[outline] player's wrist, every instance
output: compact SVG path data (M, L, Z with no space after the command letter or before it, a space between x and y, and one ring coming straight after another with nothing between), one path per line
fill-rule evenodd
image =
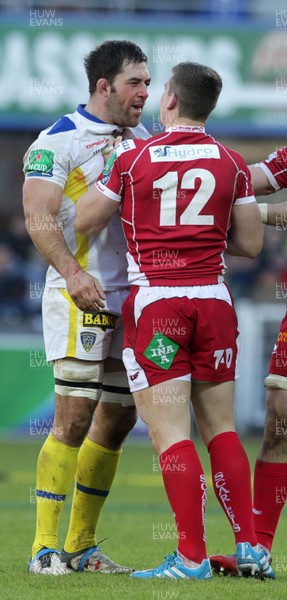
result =
M262 203L258 204L258 205L261 215L261 219L263 223L267 224L268 222L268 203Z
M78 263L73 261L72 263L65 265L65 269L64 267L61 274L68 283L68 280L76 278L80 276L84 272L82 268Z

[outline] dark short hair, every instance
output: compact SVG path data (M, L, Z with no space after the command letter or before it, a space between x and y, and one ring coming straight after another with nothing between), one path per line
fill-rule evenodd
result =
M179 116L188 118L197 121L205 121L215 107L222 88L222 80L218 73L209 67L198 63L190 62L186 62L177 64L172 70L172 74L169 91L175 93L177 97L179 105Z
M112 84L116 75L121 72L125 64L147 62L147 57L139 47L132 42L128 41L109 40L104 42L96 47L84 60L84 64L89 83L89 91L91 96L95 92L97 81L101 78L105 78Z

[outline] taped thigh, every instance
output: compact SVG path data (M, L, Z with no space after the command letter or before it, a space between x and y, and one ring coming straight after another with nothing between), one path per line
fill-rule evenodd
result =
M88 398L92 400L99 401L102 393L103 371L103 363L101 362L78 361L65 358L66 359L56 360L54 363L55 390L59 395L73 397L81 397Z
M275 374L270 374L265 378L264 382L264 386L268 389L281 389L286 390L287 388L287 377L282 376Z
M104 374L104 378L102 390L101 402L119 403L124 407L130 406L134 406L134 402L133 397L130 391L127 378L125 371L117 371L115 372L108 372Z

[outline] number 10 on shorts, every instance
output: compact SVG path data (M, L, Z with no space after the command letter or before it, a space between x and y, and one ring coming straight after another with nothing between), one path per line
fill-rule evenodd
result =
M223 349L215 350L213 356L215 359L215 369L217 370L220 364L226 364L226 365L228 369L231 365L233 356L233 350L230 348L226 348L228 349Z

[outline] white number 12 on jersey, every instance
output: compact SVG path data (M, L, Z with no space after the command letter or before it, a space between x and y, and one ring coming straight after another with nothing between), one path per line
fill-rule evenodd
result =
M160 204L160 226L176 226L177 197L179 189L194 189L195 185L195 179L200 177L201 183L199 188L196 192L189 204L180 216L180 225L214 225L214 215L201 215L200 212L207 203L214 191L216 182L214 176L207 169L194 168L185 172L182 178L181 187L178 188L178 175L177 171L173 171L169 172L161 178L153 182L153 189L158 188L162 189Z

